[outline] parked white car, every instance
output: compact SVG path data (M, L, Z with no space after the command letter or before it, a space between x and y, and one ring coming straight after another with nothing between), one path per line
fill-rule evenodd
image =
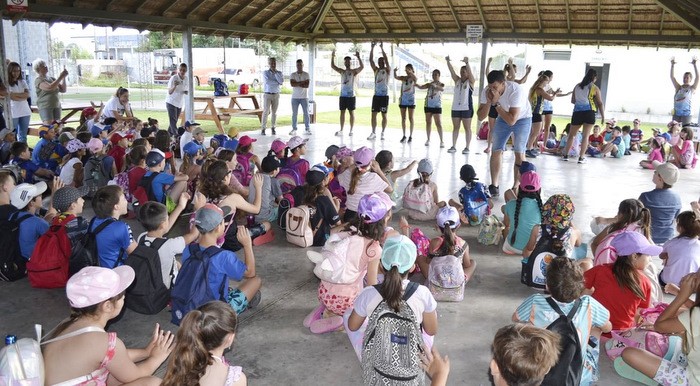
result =
M244 69L239 69L234 68L223 70L217 73L210 73L208 83L210 86L213 83L212 78L220 78L229 85L234 85L247 84L253 86L257 86L259 83L259 79L251 71Z

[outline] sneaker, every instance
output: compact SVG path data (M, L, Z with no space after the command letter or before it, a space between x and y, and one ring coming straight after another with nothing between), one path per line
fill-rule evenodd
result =
M531 151L534 155L538 156L540 154L540 150L538 148L535 148L531 149Z
M563 156L562 159L563 161L567 161L569 160L569 156L567 155Z
M385 140L384 132L382 132L380 138L382 141Z
M367 138L367 140L372 140L376 139L376 135L374 132L370 134Z
M342 129L341 131L337 131L335 134L335 136L342 136L343 134Z
M353 133L352 128L348 134L349 137L352 137L353 135Z
M297 130L295 129L294 129L290 131L289 135L292 136L296 135L297 134Z
M454 153L456 152L456 148L454 146L450 147L447 151L449 153Z
M315 334L320 334L332 332L341 329L343 326L343 317L339 316L332 316L328 318L323 318L315 321L310 324L310 331Z
M578 160L578 164L582 164L586 163L586 159L583 157L579 157Z
M425 142L425 146L429 146L430 142L429 140Z
M440 143L440 148L444 148L445 146L443 142Z
M409 143L413 142L412 141L412 137L410 135L407 141Z
M489 185L488 188L489 192L492 197L497 197L499 194L499 187L494 185Z
M528 149L528 150L525 151L525 154L527 158L536 158L537 156L533 151Z
M265 136L266 134L266 129L262 129L261 134L261 135Z
M261 291L258 290L252 299L249 301L248 306L246 309L253 309L255 308L260 304L261 300Z
M462 154L469 154L469 152L470 152L468 147L465 147L462 152Z
M400 143L405 143L407 139L406 135L405 137L404 135L400 141Z
M312 133L310 129L306 129L304 133L306 135L312 135Z
M276 128L274 127L272 128L271 129L272 135L276 135Z

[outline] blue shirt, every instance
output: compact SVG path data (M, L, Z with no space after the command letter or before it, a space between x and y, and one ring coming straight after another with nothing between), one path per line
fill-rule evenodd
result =
M228 280L231 279L237 281L241 281L247 268L244 262L240 261L234 252L222 249L219 253L215 254L210 260L210 263L207 280L210 290L217 297L222 283L226 283L224 287L225 291L223 296L227 295ZM182 256L182 261L183 265L190 256L189 245L185 247ZM200 250L204 251L206 249L199 246Z
M16 218L21 219L21 218L30 217L22 222L19 227L19 239L21 255L27 260L29 260L33 252L36 243L40 236L42 236L49 228L49 224L44 219L31 214L27 212L19 212Z
M512 200L505 204L505 213L509 219L509 229L506 241L515 249L522 251L528 243L532 229L536 225L541 224L541 212L536 200L531 198L523 198L521 202L518 218L517 229L515 223L515 211L518 200ZM515 242L511 244L510 239L514 230L516 233Z
M39 168L39 166L30 160L23 160L19 158L12 159L12 164L17 164L21 169L25 171L24 182L31 183L35 182L33 178L34 174Z
M132 233L129 225L121 221L115 221L100 232L96 237L100 267L111 268L115 267L120 254L123 253L122 259L126 260L126 251L133 240ZM90 230L92 231L109 218L95 218L93 226Z
M670 189L655 189L651 191L642 193L638 199L650 210L651 218L651 233L652 239L655 244L663 244L674 236L675 230L674 221L681 209L681 201L679 195Z
M42 148L48 141L43 138L41 138L37 143L34 148L32 152L31 159L35 164L40 164L43 162L42 161L39 157Z
M155 197L157 201L163 203L165 202L164 198L166 189L166 186L172 185L174 182L174 176L168 173L160 172L151 182L152 190ZM153 172L147 171L143 177L149 177Z

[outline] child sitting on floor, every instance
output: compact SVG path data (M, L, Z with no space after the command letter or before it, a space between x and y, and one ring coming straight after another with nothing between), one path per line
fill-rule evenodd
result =
M613 130L612 137L603 147L600 154L602 157L606 157L608 154L612 157L617 158L622 158L624 155L626 150L625 143L622 137L622 132L620 128L616 126Z
M672 156L671 161L675 166L681 168L694 168L697 161L697 158L693 141L693 130L689 127L684 127L680 132L679 137L680 137L676 145L671 147Z
M400 198L397 192L397 179L409 173L417 165L417 161L413 161L403 169L397 170L393 170L394 166L393 155L389 150L383 150L376 154L375 159L386 177L390 185L393 189L391 196L392 200L397 204Z
M630 131L630 150L641 151L641 145L643 138L643 132L640 128L640 119L634 119L633 123L633 127Z
M186 191L188 176L179 172L176 176L163 172L166 165L166 158L164 153L156 148L147 154L146 161L149 170L144 175L140 183L147 192L148 200L158 202L165 204L168 209L168 213L171 213L174 209L177 201L182 193Z
M281 164L274 153L267 156L262 160L260 173L263 179L260 211L255 216L255 222L259 223L268 222L275 222L277 219L279 207L278 205L282 198L282 191L279 182L275 177L279 172ZM252 202L255 200L256 190L254 183L251 181L249 188L248 202Z
M659 283L663 288L667 284L679 285L681 279L688 274L696 272L700 269L700 241L697 240L700 235L700 218L692 211L685 211L680 213L676 219L678 236L664 243L663 250L659 256L662 259L664 267L659 276Z
M433 166L429 159L424 159L419 162L417 170L420 177L412 181L405 187L403 198L403 206L406 210L409 218L421 221L426 221L434 219L437 213L438 209L446 205L445 201L439 201L437 184L430 179L433 172Z
M625 146L625 150L624 155L629 155L631 154L630 150L631 144L631 137L630 133L631 129L629 125L626 125L622 127L622 141L624 142Z
M666 155L664 147L661 142L666 140L662 137L655 137L651 139L651 151L650 151L647 159L640 161L640 166L644 168L653 170L660 164L665 162Z
M505 229L503 231L505 238L502 249L505 254L521 254L530 239L530 235L534 226L541 223L542 201L540 195L541 188L539 175L534 171L529 171L521 175L520 184L516 200L509 200L503 208Z
M673 223L676 217L680 212L681 206L680 196L670 188L679 180L679 171L677 167L670 163L665 163L656 167L652 180L656 187L651 191L642 193L639 198L645 207L649 208L651 216L651 236L654 243L661 244L672 238L674 235L675 228Z
M493 202L486 186L477 180L476 173L473 167L468 164L464 164L460 170L460 179L466 184L458 193L459 199L459 203L452 199L449 200L449 205L458 209L462 224L479 225L486 215L490 214L493 207Z
M589 141L589 145L586 153L591 156L598 156L601 152L604 142L604 136L600 132L600 125L594 125L593 130L593 134L590 135L588 139Z

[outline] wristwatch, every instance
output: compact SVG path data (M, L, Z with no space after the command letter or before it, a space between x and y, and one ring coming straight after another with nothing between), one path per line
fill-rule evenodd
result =
M496 107L497 109L497 107L501 105L499 104L501 103L497 102L496 103L491 105L492 107Z

